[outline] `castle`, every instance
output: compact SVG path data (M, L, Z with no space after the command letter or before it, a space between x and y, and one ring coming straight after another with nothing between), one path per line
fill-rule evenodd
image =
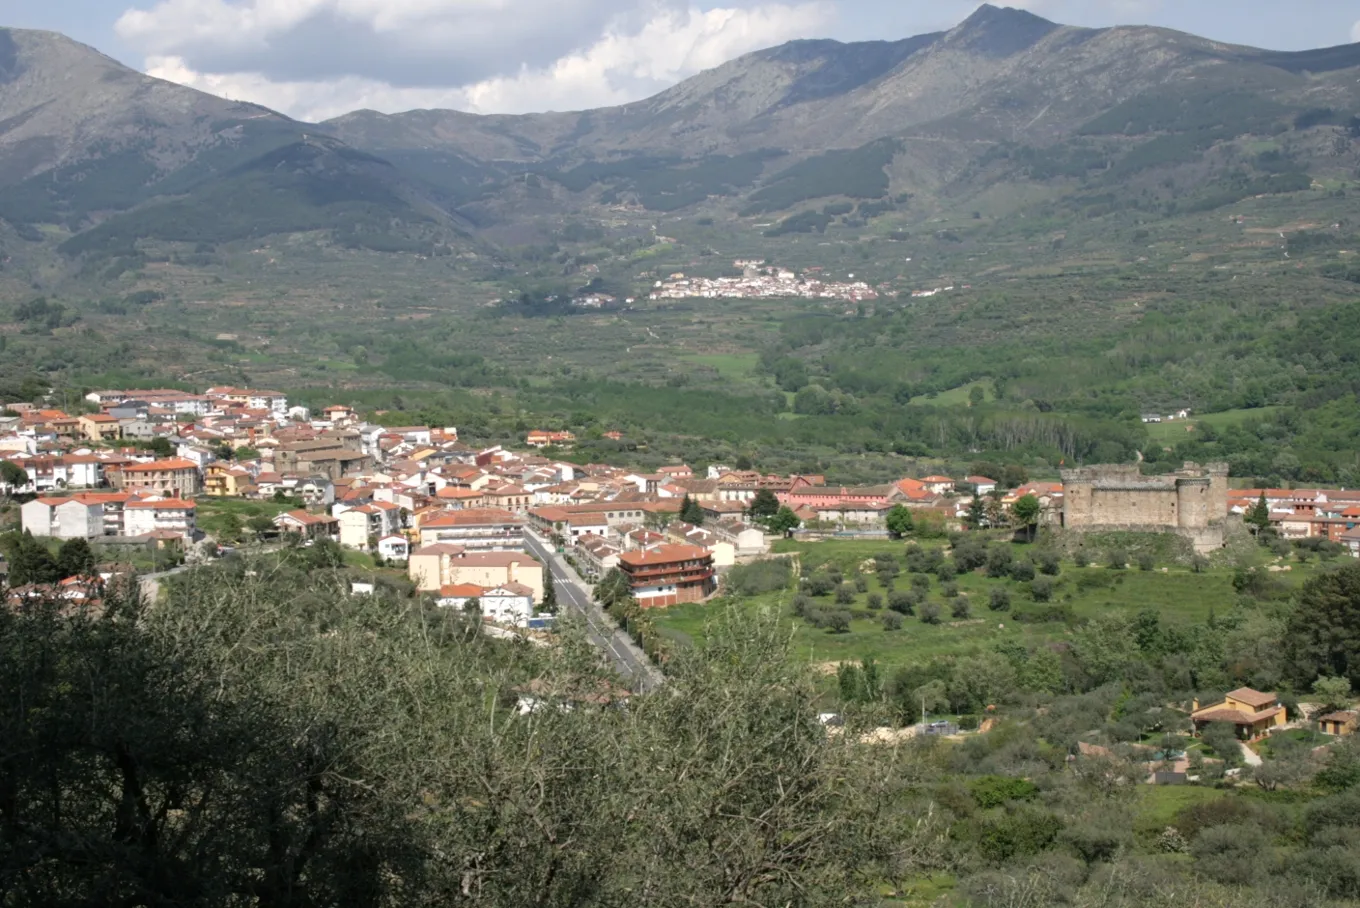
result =
M1179 472L1160 476L1144 476L1136 465L1101 465L1062 471L1063 493L1062 523L1065 528L1096 531L1175 532L1189 539L1197 552L1202 553L1223 547L1227 514L1228 466L1219 462L1203 466L1187 462Z

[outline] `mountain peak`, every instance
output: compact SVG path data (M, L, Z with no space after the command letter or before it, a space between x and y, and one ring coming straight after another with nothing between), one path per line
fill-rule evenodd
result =
M990 57L1006 57L1027 49L1062 26L1024 10L983 4L974 13L948 33L950 43Z

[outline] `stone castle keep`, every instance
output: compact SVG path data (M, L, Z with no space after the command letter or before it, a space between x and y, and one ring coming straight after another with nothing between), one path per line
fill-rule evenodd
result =
M1187 462L1179 472L1160 476L1144 476L1136 465L1109 465L1087 467L1062 471L1063 493L1062 525L1066 528L1078 530L1144 532L1175 532L1191 540L1197 552L1211 551L1224 545L1227 511L1228 465L1216 463L1203 466Z

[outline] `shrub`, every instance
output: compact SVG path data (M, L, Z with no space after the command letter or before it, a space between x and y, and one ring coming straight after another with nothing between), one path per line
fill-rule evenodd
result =
M1018 560L1010 567L1010 576L1015 580L1021 582L1028 582L1035 579L1036 572L1034 563L1028 560Z
M949 599L953 599L959 596L959 589L956 583L943 583L941 592L944 598Z
M1155 569L1155 560L1151 553L1140 553L1137 559L1138 566L1140 571L1149 572Z
M852 585L842 583L836 587L835 594L835 602L839 605L849 605L854 601L855 595L855 591Z
M884 606L884 597L878 593L872 593L867 596L866 604L868 609L873 610L881 610Z
M1122 549L1117 548L1110 551L1107 555L1107 562L1110 567L1117 570L1122 570L1127 567L1129 559L1128 553Z
M982 542L974 538L963 538L953 546L952 555L953 560L960 572L970 572L989 563L990 554Z
M800 584L802 592L812 596L821 597L829 595L836 586L826 574L815 574L803 579Z
M1231 723L1223 722L1210 722L1201 733L1201 737L1204 743L1212 749L1215 755L1222 759L1226 765L1230 767L1239 765L1242 761L1242 755L1235 729Z
M1258 825L1242 825L1213 826L1201 832L1192 843L1191 849L1198 871L1220 883L1236 885L1251 885L1265 868L1260 858L1268 849L1269 841L1265 833Z
M1008 612L1011 608L1011 597L1009 591L1002 587L995 587L990 590L989 597L989 607L992 611L1003 612Z
M971 779L966 786L974 801L980 808L989 809L1001 806L1010 801L1027 801L1035 799L1040 791L1037 785L1025 779L991 775Z
M1072 558L1076 567L1083 568L1087 567L1090 563L1089 555L1082 549L1078 549Z
M792 565L788 559L779 558L733 566L728 571L725 577L725 584L728 590L742 596L751 596L788 588L792 578Z
M1040 576L1031 581L1030 586L1031 595L1035 602L1047 602L1051 599L1054 588L1054 582L1050 577L1044 576Z
M896 631L901 630L904 620L902 615L894 611L890 611L885 613L882 617L882 621L885 631Z
M847 610L838 610L828 613L826 620L826 626L833 633L840 634L849 632L852 618L851 613Z
M941 620L941 606L937 603L928 601L923 603L919 607L919 617L922 622L928 624L939 624Z
M954 618L958 620L965 620L971 618L971 608L967 596L961 595L954 599L951 608L951 613Z
M951 561L941 561L935 571L937 578L944 583L956 579L958 573L956 565Z
M999 579L1006 577L1011 572L1013 560L1012 551L1007 546L995 546L987 553L987 575L992 578Z
M895 591L889 594L887 602L889 608L892 612L908 615L912 615L918 601L917 597L911 593L904 591Z
M1022 809L1008 814L983 820L977 831L976 840L979 853L987 860L999 863L1008 861L1018 856L1038 854L1049 847L1055 840L1063 825L1060 819L1047 811L1028 809Z
M882 589L889 592L895 588L897 574L884 571L879 571L876 576L879 584Z
M863 593L867 592L868 586L867 578L862 574L856 574L853 581L855 589L858 593Z
M1040 572L1049 576L1055 576L1059 575L1061 569L1060 564L1060 560L1056 552L1049 551L1044 551L1039 553L1035 556L1037 565Z
M912 575L911 583L912 589L924 594L929 590L931 584L928 576L923 574Z

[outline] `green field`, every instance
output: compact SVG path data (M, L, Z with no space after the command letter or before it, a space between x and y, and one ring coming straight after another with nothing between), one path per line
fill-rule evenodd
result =
M918 406L945 407L967 406L970 401L970 393L974 387L980 387L984 394L984 402L991 402L995 400L994 387L990 380L979 380L932 395L922 395L912 398L910 404Z
M684 354L682 361L714 369L723 380L744 381L752 378L759 359L758 355L753 353L735 353L731 354Z
M1194 433L1193 427L1201 425L1211 426L1215 429L1222 429L1240 424L1250 419L1268 419L1283 408L1277 407L1262 407L1254 409L1236 409L1196 416L1186 420L1165 421L1161 423L1146 424L1148 435L1153 441L1163 444L1174 444L1184 441Z
M285 503L202 496L196 500L196 521L198 528L209 535L218 535L230 529L232 517L243 526L251 517L264 516L270 519L295 507L294 503Z
M1155 609L1169 625L1203 624L1214 613L1226 615L1233 606L1232 567L1219 564L1198 575L1183 565L1160 563L1151 572L1132 564L1122 571L1103 565L1096 552L1092 565L1082 568L1064 559L1050 602L1034 602L1028 582L989 578L983 570L961 575L954 580L960 595L968 597L971 614L967 619L951 618L952 599L943 597L943 583L931 575L928 599L942 606L941 624L927 624L908 615L901 630L885 631L880 617L887 611L867 608L869 594L887 595L874 575L866 571L868 591L857 594L848 607L854 616L849 633L835 633L813 627L792 615L793 590L769 593L733 602L728 599L672 607L655 615L659 633L680 646L704 637L708 625L730 608L742 610L778 608L794 635L796 650L811 662L820 664L871 659L890 666L983 650L1011 641L1029 645L1066 638L1077 624L1103 614ZM857 566L880 553L901 554L904 544L884 542L828 541L812 543L780 543L779 550L798 552L806 566L836 563L848 580ZM989 609L990 590L1000 587L1010 591L1011 611L995 612ZM1301 582L1310 571L1297 567L1279 580L1292 585ZM894 589L909 590L912 576L904 571L897 579ZM1017 561L1029 553L1030 546L1014 544ZM1063 613L1041 621L1042 613L1062 608ZM833 608L830 596L816 601Z

